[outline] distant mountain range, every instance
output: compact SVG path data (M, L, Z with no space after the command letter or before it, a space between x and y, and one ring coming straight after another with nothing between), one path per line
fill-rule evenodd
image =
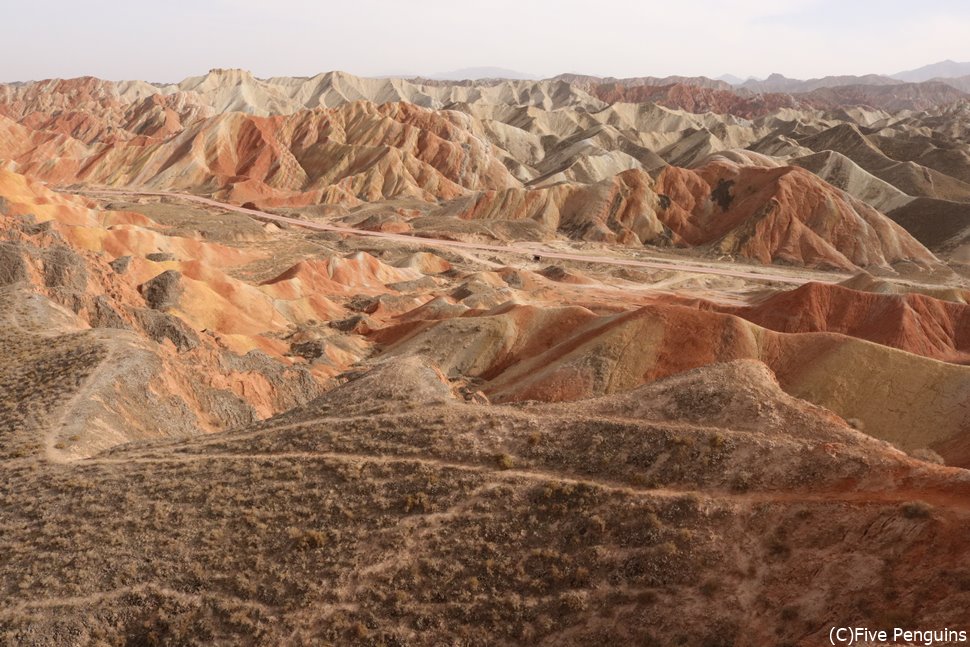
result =
M965 92L970 90L970 62L963 63L947 60L911 70L888 75L871 74L858 76L852 75L830 76L805 80L790 78L776 72L765 79L748 78L744 79L728 73L716 79L736 87L760 93L769 92L798 93L810 92L822 88L832 88L853 85L867 85L872 86L939 81Z
M773 92L796 93L809 92L822 88L838 87L850 85L895 85L903 82L892 78L875 74L860 76L845 75L841 76L831 76L806 80L792 79L776 73L763 80L750 79L736 86L745 89L755 92Z
M752 77L744 78L731 74L726 74L716 78L675 76L665 77L641 77L619 78L567 73L552 78L578 86L607 83L624 86L684 84L715 89L741 89L756 93L807 93L823 88L834 88L848 86L879 86L940 81L963 92L970 92L970 62L958 62L948 60L889 75L874 74L829 76L805 80L790 78L776 72L763 80ZM433 81L526 80L539 80L540 76L500 67L470 67L432 75L422 78Z
M715 80L722 81L727 83L733 86L741 85L747 80L753 80L751 79L743 79L740 77L730 74L725 74L716 78Z
M470 67L441 73L434 74L426 78L433 80L454 80L458 81L465 80L496 79L523 80L539 80L538 76L509 69L498 67Z
M891 75L894 79L909 82L919 82L937 79L951 79L970 76L970 62L965 62L961 63L950 60L940 62L915 69Z

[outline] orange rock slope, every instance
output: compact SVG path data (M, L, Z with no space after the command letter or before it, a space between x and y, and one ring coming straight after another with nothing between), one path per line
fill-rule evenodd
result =
M345 310L327 298L318 285L293 285L285 295L232 277L230 273L266 254L178 235L143 215L126 211L101 211L85 200L56 193L20 175L0 168L0 286L11 309L30 304L49 318L36 324L18 320L8 334L50 338L49 344L56 349L59 336L81 334L91 336L90 346L107 348L107 356L91 378L91 394L80 400L70 426L59 431L73 438L70 451L85 453L128 439L218 430L267 416L300 403L321 392L326 378L356 360L365 348L326 349L333 362L308 367L302 357L289 357L290 343L281 338L305 322L339 318ZM334 292L345 281L366 282L365 274L347 270L333 273ZM368 260L331 259L330 265L364 263Z
M669 197L669 206L661 216L665 224L689 245L709 244L719 252L759 260L766 263L776 262L849 270L856 266L883 265L905 259L930 264L936 258L902 228L871 207L826 183L807 171L796 167L767 168L755 166L742 166L716 158L697 170L667 167L658 179L655 191Z
M0 95L0 157L14 160L20 173L60 185L87 184L200 193L236 203L272 207L307 207L330 203L350 210L368 203L385 202L389 213L358 219L364 228L407 232L414 217L535 222L542 230L514 233L513 238L563 235L574 239L628 245L681 245L754 260L841 269L890 265L902 260L931 265L935 257L877 210L808 172L765 158L753 166L716 158L695 169L666 167L654 181L652 174L667 163L691 164L725 148L753 143L760 129L733 116L694 116L653 106L612 106L604 116L520 110L509 95L493 106L455 104L455 110L432 109L405 102L382 103L342 100L338 106L284 111L286 89L268 90L266 117L233 110L215 113L215 97L233 94L231 82L260 85L247 75L213 75L185 85L188 90L137 84L114 84L90 78L4 87Z
M566 307L543 309L526 306L506 306L444 320L411 321L376 332L373 337L390 356L416 353L431 357L447 373L485 379L484 393L496 401L564 401L626 391L646 383L697 367L739 359L757 359L770 366L787 392L837 412L846 419L858 419L870 434L909 448L933 447L944 452L949 460L961 465L970 460L970 445L964 431L970 426L970 367L939 362L831 331L776 332L731 315L660 303L615 314L598 316L585 308ZM795 321L801 316L801 300L786 311Z
M66 159L54 167L44 149L34 146L35 130L10 124L10 150L24 172L57 183L83 182L106 185L206 192L243 202L253 200L298 204L337 202L356 204L363 200L411 197L426 200L457 197L466 189L505 187L518 183L468 127L468 117L455 113L428 111L409 104L376 105L360 101L334 110L303 111L289 116L256 117L239 113L227 113L195 121L168 137L136 138L126 141L99 141L87 146L69 137L67 147L59 131L58 156Z
M951 362L970 364L970 306L941 300L921 294L886 294L863 292L836 285L811 282L792 291L778 293L754 306L721 310L733 313L766 328L784 333L817 332L834 332L871 341L926 357Z
M629 170L594 185L564 185L535 189L511 189L477 194L444 207L440 215L483 220L528 219L577 239L629 245L653 244L708 248L715 253L759 261L829 269L849 270L867 266L885 266L905 260L928 266L939 264L936 258L900 226L872 208L798 167L744 166L718 157L696 170L666 167L655 181L644 171Z

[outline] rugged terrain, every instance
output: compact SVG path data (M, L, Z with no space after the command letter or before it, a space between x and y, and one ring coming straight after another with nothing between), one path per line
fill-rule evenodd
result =
M963 563L970 521L970 147L965 95L951 85L901 81L742 89L703 79L604 79L567 75L544 81L459 82L358 78L342 73L260 80L240 70L216 70L175 85L72 79L0 86L0 466L6 486L0 494L0 642L19 645L200 644L820 644L831 625L954 626L970 604L970 573Z

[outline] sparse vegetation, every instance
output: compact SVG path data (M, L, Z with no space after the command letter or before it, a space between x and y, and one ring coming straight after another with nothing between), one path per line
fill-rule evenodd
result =
M791 549L785 538L778 536L773 536L767 543L768 554L773 558L781 560L787 560L791 555Z
M721 589L720 583L712 579L708 579L702 583L699 589L701 593L704 597L711 598L715 597Z
M910 501L901 505L900 509L903 516L909 519L922 519L930 517L933 511L933 507L928 503L921 501Z
M780 617L783 622L788 623L792 623L799 618L799 611L797 607L792 605L789 605L782 608L780 613Z
M919 460L929 463L939 465L945 465L945 460L938 453L928 448L919 448L910 452L910 456Z
M505 453L500 453L495 456L495 461L499 468L505 470L511 469L515 467L516 463L514 458L510 455Z
M287 535L290 540L293 547L300 550L316 549L321 548L327 544L327 536L325 532L315 529L300 528L292 526L287 529Z

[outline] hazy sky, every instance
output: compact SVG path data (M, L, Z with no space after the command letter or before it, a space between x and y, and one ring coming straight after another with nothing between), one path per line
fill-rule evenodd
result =
M970 3L966 0L668 0L661 2L638 0L337 0L155 0L0 0L5 7L0 81L93 75L110 79L174 81L218 67L243 67L259 76L306 75L337 69L360 75L431 74L472 66L497 66L542 76L571 72L618 76L731 74L763 76L776 71L792 77L805 78L835 74L892 73L945 59L970 60Z

